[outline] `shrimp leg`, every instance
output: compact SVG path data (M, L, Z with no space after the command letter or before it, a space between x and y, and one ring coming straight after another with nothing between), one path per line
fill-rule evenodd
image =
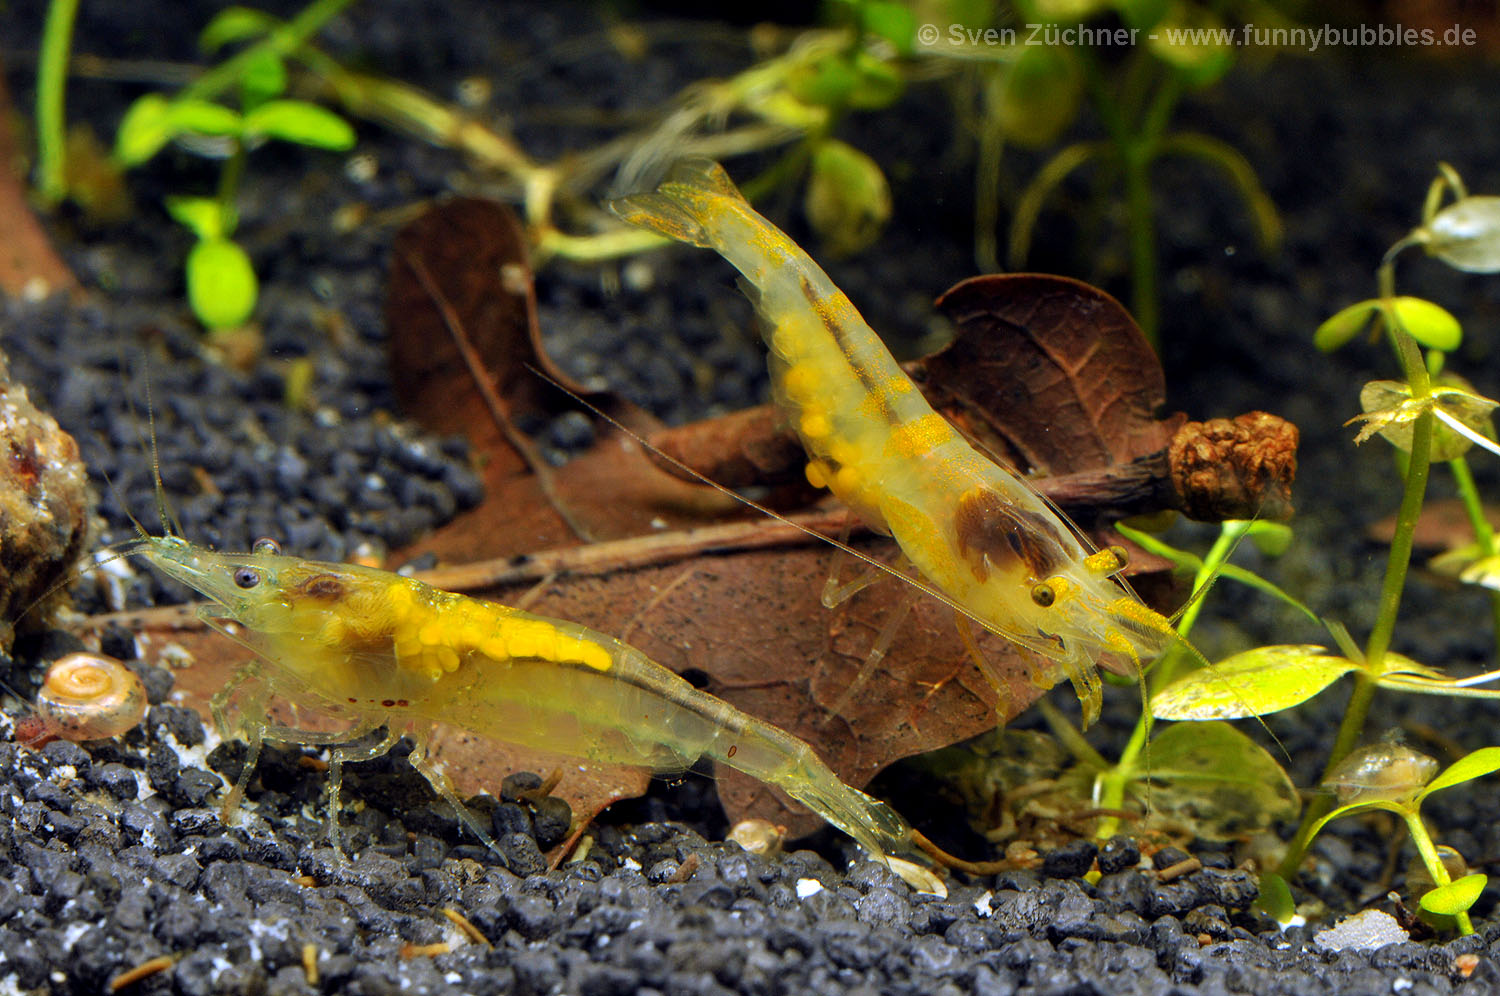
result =
M450 780L439 764L428 755L429 731L413 734L415 745L408 759L414 768L423 775L435 792L450 805L459 821L487 847L496 853L501 853L492 836L479 822L457 794Z

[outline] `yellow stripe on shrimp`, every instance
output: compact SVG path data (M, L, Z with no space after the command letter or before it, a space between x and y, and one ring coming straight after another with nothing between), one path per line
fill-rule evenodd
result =
M632 647L582 626L447 592L399 575L356 565L321 563L283 555L268 540L244 554L212 552L177 537L142 537L130 551L212 601L204 620L227 633L226 622L237 624L234 636L262 658L214 700L214 714L222 721L230 698L242 684L259 682L254 704L275 694L349 722L347 733L330 735L272 725L263 713L246 715L240 724L253 753L228 802L236 803L248 780L262 739L335 745L330 764L334 844L338 847L337 796L342 763L383 753L404 732L417 744L410 759L481 840L492 844L489 833L470 816L426 751L433 727L441 722L493 740L607 762L679 771L705 756L778 787L847 833L878 857L911 851L912 829L891 807L842 782L805 742L702 691ZM388 736L373 748L355 743L383 726Z
M696 158L679 164L656 192L633 195L610 204L622 219L721 254L742 273L751 289L771 352L772 393L808 452L807 477L816 486L829 488L875 529L890 533L924 578L963 613L993 631L1056 662L1038 683L1048 687L1062 674L1071 678L1089 723L1100 711L1099 659L1123 659L1133 666L1156 657L1173 637L1169 621L1148 609L1114 577L1124 562L1112 552L1091 553L1070 525L1027 484L974 449L926 401L852 304L810 257L748 204L718 164Z

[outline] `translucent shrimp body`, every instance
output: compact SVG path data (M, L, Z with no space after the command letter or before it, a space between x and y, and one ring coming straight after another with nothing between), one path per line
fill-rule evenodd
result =
M348 744L383 726L389 731L384 742L351 754L335 750L331 784L336 800L341 762L379 755L405 731L416 743L411 760L483 841L490 842L425 753L434 723L451 724L491 739L596 760L680 771L704 756L779 787L880 856L910 851L910 826L889 806L843 783L806 743L699 690L638 650L587 628L437 589L418 581L371 568L317 562L281 555L266 543L250 554L213 553L176 537L146 537L132 552L212 601L203 617L226 633L229 620L243 631L230 634L260 655L250 674L270 692L349 721L349 732L337 737L267 725L251 716L244 727L255 751L261 739Z
M621 218L693 245L716 250L741 272L762 319L776 400L808 451L807 477L814 485L828 488L873 527L893 536L905 556L966 615L1012 641L1053 660L1073 684L1090 722L1100 708L1099 658L1109 654L1135 667L1159 654L1171 638L1171 625L1111 577L1124 563L1108 551L1091 554L1067 523L1025 483L977 451L927 402L848 299L805 252L750 207L717 163L688 159L655 192L629 196L610 205ZM1059 675L1049 669L1034 680L1049 688Z

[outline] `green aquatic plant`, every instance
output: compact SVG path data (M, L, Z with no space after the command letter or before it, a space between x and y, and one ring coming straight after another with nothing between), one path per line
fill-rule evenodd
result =
M1326 623L1341 653L1332 655L1318 646L1290 645L1259 647L1177 680L1152 699L1152 711L1162 719L1217 720L1263 715L1295 706L1352 673L1355 685L1324 770L1323 783L1340 784L1375 754L1355 755L1376 688L1467 697L1500 697L1500 691L1475 687L1500 677L1500 670L1458 679L1390 650L1432 459L1447 460L1476 525L1476 552L1492 557L1493 541L1463 454L1475 444L1496 452L1489 413L1497 404L1474 393L1464 382L1443 373L1445 355L1461 342L1458 321L1433 302L1395 295L1394 258L1407 247L1422 246L1443 261L1479 273L1500 269L1500 198L1470 198L1450 167L1444 166L1428 197L1422 224L1387 253L1378 273L1380 296L1339 311L1316 331L1315 342L1327 351L1349 342L1372 321L1391 343L1406 379L1372 382L1363 388L1358 442L1378 434L1396 447L1401 458L1404 487L1374 624L1362 649L1340 624ZM1460 931L1471 931L1465 912L1483 886L1469 877L1450 885L1416 810L1428 793L1495 770L1500 749L1486 747L1432 781L1400 793L1366 794L1336 802L1327 794L1312 800L1270 886L1269 896L1281 896L1316 833L1334 817L1371 808L1386 808L1403 816L1438 892L1423 908L1453 916ZM1456 203L1440 210L1443 193L1452 190Z
M1075 142L1055 151L1021 192L1010 223L1009 260L1016 267L1026 259L1041 210L1063 181L1086 164L1098 168L1095 198L1102 202L1114 183L1122 191L1131 285L1131 309L1149 340L1156 344L1160 321L1153 168L1163 158L1180 157L1206 164L1224 175L1245 203L1261 246L1268 252L1279 244L1283 228L1275 207L1246 158L1230 144L1204 133L1170 130L1171 121L1184 95L1214 86L1235 63L1234 31L1221 4L1183 2L1167 4L1149 0L1092 0L1064 4L1043 0L1016 2L1017 20L1025 23L987 93L976 214L979 263L988 270L999 266L994 244L999 156L1005 140L1035 147L1050 147L1086 101L1108 138Z
M342 152L354 146L354 129L340 116L315 104L282 96L287 87L286 54L296 50L313 32L353 0L318 0L294 20L283 24L255 11L233 6L217 14L200 35L200 46L210 54L230 44L250 44L172 97L155 91L138 98L127 111L117 132L114 158L123 169L143 165L172 142L209 157L223 159L217 190L213 196L178 196L167 199L168 212L198 239L186 262L187 298L196 316L209 330L229 330L243 325L252 316L259 288L247 253L233 238L238 222L237 199L250 150L270 140ZM238 89L238 109L221 102L220 96L232 87Z
M53 0L49 3L38 60L35 111L38 154L36 170L36 187L43 204L48 207L56 206L68 194L65 127L65 91L72 36L79 0Z
M1437 762L1400 745L1380 744L1349 756L1331 771L1324 783L1338 803L1310 826L1309 840L1334 819L1382 810L1393 813L1403 820L1433 887L1416 897L1422 910L1437 918L1451 918L1461 934L1474 933L1468 912L1489 881L1483 873L1466 874L1454 879L1420 816L1420 807L1427 797L1438 791L1460 785L1500 770L1500 747L1483 748L1467 755L1440 773Z

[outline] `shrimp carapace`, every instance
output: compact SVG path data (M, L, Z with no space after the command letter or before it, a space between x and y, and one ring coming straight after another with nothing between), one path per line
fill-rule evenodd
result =
M320 734L271 725L251 712L240 723L255 752L261 740L336 744L330 774L336 836L339 764L380 754L404 733L414 739L412 761L480 839L490 843L489 834L472 819L425 750L434 724L452 724L485 738L597 760L679 772L705 756L776 786L843 830L878 857L911 850L911 827L889 806L842 782L806 743L711 696L624 643L578 625L445 591L400 575L362 566L316 562L283 555L267 540L245 555L213 552L173 536L142 538L131 551L212 601L203 618L257 652L243 680L258 683L260 700L273 693L350 723L344 734ZM387 735L372 747L355 744L384 726ZM214 709L223 726L230 688ZM248 778L249 765L230 801L236 801Z
M1146 606L1114 576L1124 565L1122 555L1088 550L1073 528L1027 484L979 452L930 405L849 300L805 252L751 207L718 164L694 158L680 163L656 191L617 199L610 206L624 220L719 253L738 269L763 323L775 400L807 449L809 482L829 489L873 528L893 536L906 558L968 618L1057 664L1034 679L1047 688L1062 674L1071 679L1088 723L1098 715L1101 697L1097 666L1101 658L1133 673L1175 638L1170 622ZM998 691L1001 684L978 659Z

